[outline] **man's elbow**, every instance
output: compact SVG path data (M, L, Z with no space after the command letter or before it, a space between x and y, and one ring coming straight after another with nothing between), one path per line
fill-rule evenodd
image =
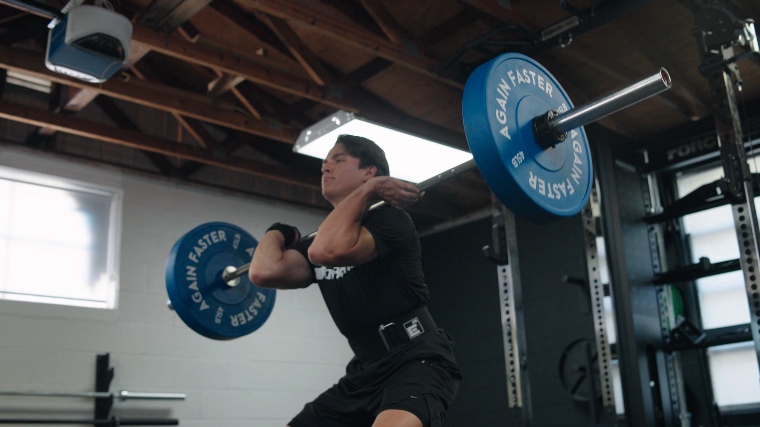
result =
M248 277L251 282L257 286L261 288L277 288L279 283L278 278L274 271L266 269L250 269L248 273Z
M320 248L313 245L309 248L308 253L309 260L315 265L324 266L330 267L339 265L341 258L336 252Z

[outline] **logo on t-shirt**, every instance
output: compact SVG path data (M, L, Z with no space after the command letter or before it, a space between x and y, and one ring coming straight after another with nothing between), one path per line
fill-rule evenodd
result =
M421 323L417 317L416 317L404 323L404 327L410 339L412 339L424 333L424 329L421 324Z
M328 267L322 266L314 268L315 276L317 280L335 280L341 278L354 267Z

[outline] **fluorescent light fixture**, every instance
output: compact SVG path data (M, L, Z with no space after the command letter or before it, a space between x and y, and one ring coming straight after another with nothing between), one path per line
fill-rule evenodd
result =
M385 152L390 168L391 176L416 184L472 159L471 153L444 145L370 122L356 116L352 113L341 110L303 130L292 151L319 158L324 159L341 134L348 134L365 137L377 143Z
M6 76L6 81L7 83L46 93L50 93L52 85L50 81L29 75L18 71L8 70Z

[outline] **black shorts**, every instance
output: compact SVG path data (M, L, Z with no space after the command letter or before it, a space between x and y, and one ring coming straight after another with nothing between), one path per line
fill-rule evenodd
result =
M404 410L412 413L420 419L424 427L440 427L443 423L445 414L457 393L460 378L457 370L447 367L445 362L426 359L411 361L403 365L384 381L377 384L357 386L344 378L310 403L306 404L304 408L288 425L292 427L370 427L379 413L385 410L392 409Z

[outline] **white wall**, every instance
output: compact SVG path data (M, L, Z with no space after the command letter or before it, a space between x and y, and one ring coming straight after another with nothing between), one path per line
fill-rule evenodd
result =
M96 354L109 353L114 371L111 392L122 390L188 393L185 401L115 401L113 414L125 417L179 418L181 426L282 427L304 404L339 379L352 353L331 320L317 287L292 291L278 291L274 311L262 327L250 335L231 341L215 341L200 336L184 325L166 306L164 271L166 258L174 242L197 225L212 221L225 221L241 226L259 240L270 223L280 221L297 225L304 234L316 230L325 213L295 207L130 175L111 169L103 169L0 147L0 165L26 169L123 189L119 303L116 311L7 301L0 301L0 390L34 390L81 392L94 390ZM35 417L92 418L93 399L0 396L0 418ZM40 268L33 280L56 281L56 272L45 270L45 259L39 259Z

